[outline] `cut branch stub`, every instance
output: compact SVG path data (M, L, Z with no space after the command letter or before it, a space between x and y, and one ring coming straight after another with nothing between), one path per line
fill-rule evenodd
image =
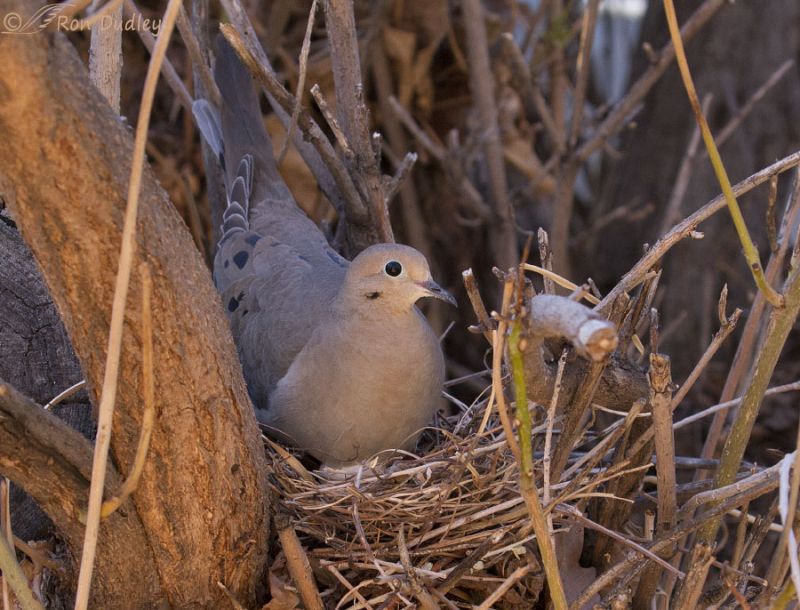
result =
M554 295L539 295L531 299L530 310L531 314L530 333L545 338L562 338L568 340L580 355L597 362L609 356L616 349L618 342L617 330L613 324L589 308L569 299Z
M556 374L556 364L547 359L546 339L559 339L570 343L578 354L589 361L576 361L569 365L564 373L560 402L562 406L571 399L590 362L598 363L609 358L609 362L603 372L592 402L614 409L628 410L636 400L647 397L649 389L645 373L629 363L616 359L613 355L618 339L615 326L590 308L560 296L540 294L529 300L530 320L524 352L526 380L530 399L547 405L552 395Z

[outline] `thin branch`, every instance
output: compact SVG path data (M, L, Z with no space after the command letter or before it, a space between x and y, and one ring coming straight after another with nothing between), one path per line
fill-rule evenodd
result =
M710 545L704 544L697 544L693 549L690 558L690 564L695 566L695 570L689 573L686 579L682 584L680 589L674 606L676 610L694 610L700 606L698 602L701 594L702 594L708 571L713 561L713 549Z
M685 381L673 398L671 405L671 411L674 411L687 395L710 361L727 338L735 329L742 314L742 309L736 309L730 317L724 321L720 328L715 334L710 344Z
M8 385L0 381L0 418L4 423L0 430L0 471L31 495L44 509L71 544L79 541L83 532L77 518L79 508L85 501L92 462L92 447L90 442L51 412L43 409ZM110 465L108 477L116 483L118 478Z
M177 18L177 25L179 32L193 64L202 83L202 87L214 106L219 107L221 103L221 96L197 37L182 5Z
M304 110L298 114L298 125L304 135L313 145L331 176L336 188L333 192L329 189L324 191L332 202L343 201L345 207L338 211L346 213L348 221L366 222L367 212L363 202L347 170L322 130ZM283 86L274 74L260 62L252 49L252 42L244 39L237 29L227 24L221 24L220 30L248 68L256 77L264 88L287 115L293 112L297 101Z
M511 71L513 80L526 105L528 114L532 116L537 114L545 130L552 140L555 150L560 153L564 152L566 148L562 135L557 128L551 112L537 84L532 80L529 66L515 40L513 34L506 32L500 36L500 42L504 57Z
M408 139L404 130L390 104L395 88L384 44L377 43L372 45L371 58L369 65L377 95L382 127L387 139L386 144L393 155L399 158L409 150ZM429 231L421 209L417 190L413 178L403 182L399 191L400 203L400 211L407 241L425 255L429 262L434 260L433 249L428 235Z
M297 102L291 116L287 134L276 160L277 165L281 164L289 147L297 121L300 110L304 92L307 69L308 58L310 47L310 41L317 9L317 0L313 0L309 13L306 29L303 40L299 60L299 73L297 85L295 92L295 98Z
M555 381L553 395L549 403L546 419L546 430L542 461L543 479L543 490L542 495L544 504L549 504L550 500L551 474L551 463L552 459L551 454L553 429L556 417L556 411L561 391L563 375L567 361L568 354L568 350L564 349L559 359Z
M686 417L673 424L673 428L677 430L718 412L727 410L740 405L742 401L742 397L723 402ZM764 395L765 397L787 392L796 391L800 391L800 381L790 383L774 387L767 390Z
M288 569L296 586L304 607L309 610L323 610L324 606L315 582L308 558L287 515L278 513L275 518L276 527L281 546L285 555Z
M529 563L514 570L477 608L477 610L490 610L496 602L498 602L508 591L514 585L531 571L532 567ZM554 603L554 607L558 609L562 607ZM566 609L566 602L563 607ZM550 584L549 579L547 584Z
M624 576L627 580L636 576L644 562L636 553L630 552L627 556L601 575L574 600L570 606L570 610L580 610L595 595ZM757 497L777 487L778 472L777 468L772 468L768 477L761 477L757 484L743 487L738 483L733 486L733 495L727 496L722 503L711 508L705 518L719 518L729 510L741 505L749 498ZM651 552L657 554L665 551L671 547L680 539L701 527L704 522L700 520L686 519L681 519L678 526L662 537L658 538L649 548ZM726 488L726 492L732 489Z
M508 338L508 351L512 374L521 460L519 464L520 491L523 497L530 516L548 583L552 602L556 610L566 610L567 602L548 521L544 513L534 479L531 422L525 381L523 353L520 348L522 325L520 308L515 308L517 318L512 324L511 332ZM525 288L523 282L519 281L516 289L520 292ZM523 272L521 268L519 275L521 280Z
M2 570L3 581L8 583L15 595L17 601L23 610L44 610L44 607L34 598L27 581L25 574L17 563L13 546L6 540L5 536L0 535L0 570Z
M496 325L491 319L487 311L479 290L477 284L474 274L471 268L462 272L462 277L468 297L478 320L477 332L482 332L489 343L493 343L492 336L492 332Z
M721 454L720 465L715 477L715 487L722 487L733 483L740 464L756 418L771 377L787 337L792 328L800 310L800 270L795 268L784 285L783 295L785 299L785 308L772 310L768 328L763 344L756 357L753 375L745 392L739 412L727 438ZM720 517L707 521L700 533L699 542L713 543L720 521Z
M489 177L489 185L496 224L491 233L492 253L495 265L507 270L516 263L518 258L516 233L514 227L514 216L508 194L508 188L498 122L498 117L494 91L494 79L491 71L483 7L480 0L462 0L462 6L464 27L467 39L471 89L475 99L480 122L484 130L483 138L485 161Z
M14 539L11 522L10 499L10 480L3 477L0 481L0 537L4 537L9 544L13 549ZM2 597L4 610L11 607L9 593L9 583L3 578L2 589ZM15 563L17 559L14 557ZM0 569L3 569L1 565Z
M143 396L144 407L139 440L133 464L126 479L115 496L104 502L101 511L101 517L106 518L121 506L136 489L143 470L149 447L155 416L155 399L153 353L153 340L151 306L152 281L150 273L146 263L140 263L140 272L142 291L142 305L141 309L142 321L142 354Z
M364 98L358 43L352 2L341 0L324 0L324 8L337 101L337 112L344 132L355 154L356 164L355 179L362 183L371 221L376 229L379 240L385 242L393 242L394 238L385 201L382 178L378 161L372 143L368 111Z
M568 141L570 146L574 146L579 136L583 115L585 98L587 90L591 63L590 59L593 43L600 0L589 0L584 10L583 20L581 28L580 45L576 65L575 91L573 101L573 111Z
M98 535L108 454L119 372L125 311L131 271L136 247L136 223L148 128L157 81L171 35L181 0L170 0L165 11L159 36L150 61L144 86L136 132L128 194L112 309L105 370L98 415L98 423L87 516L87 523L76 595L75 610L87 610Z
M694 162L696 158L701 137L701 130L695 124L687 149L680 166L663 215L663 219L657 235L664 235L681 217L680 210L695 167ZM703 98L702 111L706 114L713 98L712 94L708 94Z
M675 57L675 51L671 41L663 47L652 64L648 68L630 88L624 98L620 100L602 123L595 131L593 137L583 144L574 154L575 159L581 164L593 153L600 149L609 138L620 130L622 126L626 123L647 94L670 65ZM722 7L727 4L727 0L705 0L703 4L697 8L681 29L681 37L685 42L691 40Z
M296 148L314 175L321 190L339 213L346 214L348 221L359 221L365 217L366 212L362 201L346 169L322 130L308 114L301 111L298 123L301 133L295 133L292 137ZM287 130L296 100L279 81L260 43L250 20L237 0L221 0L222 5L234 25L235 34L224 29L229 26L223 25L220 29L232 45L237 48L231 37L236 36L239 41L239 56L259 80L273 110ZM243 37L248 41L246 47L252 59L249 64L243 55L245 44Z
M318 84L314 84L310 91L315 100L320 111L325 119L345 157L348 162L353 162L355 155L346 136L343 131L341 126L333 113L322 92ZM295 104L296 111L300 104ZM296 113L293 111L292 115L294 119Z
M649 550L614 531L604 527L588 518L575 507L571 505L560 503L554 509L563 514L571 516L588 528L602 533L610 537L646 557L660 566L665 570L678 577L683 578L684 574L666 561Z
M621 293L629 291L639 284L647 275L650 269L675 245L682 240L691 237L699 224L726 207L724 196L719 195L679 223L657 241L634 266L604 298L597 307L601 310L610 305ZM757 172L735 185L732 190L736 196L740 196L769 180L775 175L783 172L800 164L800 150Z
M742 380L750 369L757 350L755 346L763 326L763 318L768 304L760 291L756 296L751 307L719 400L725 402L733 398L739 390ZM796 170L792 192L782 219L778 251L771 256L766 271L768 281L774 284L784 271L785 259L794 241L793 237L800 212L800 170ZM727 415L720 413L714 417L707 433L701 456L707 458L711 457L715 454ZM704 476L703 472L697 475Z
M404 157L396 171L386 186L384 196L387 207L391 201L402 188L408 178L413 167L417 160L417 154L408 152Z
M118 6L111 8L110 24L103 19L95 23L92 28L89 58L89 78L95 86L104 96L115 113L119 114L120 106L120 79L122 64L122 51L121 47L122 31L122 10L121 1L109 2Z
M582 433L582 422L585 414L590 405L602 378L602 374L610 358L606 357L599 360L591 360L575 392L568 403L562 424L562 433L553 451L552 464L552 481L557 483L560 479L569 459L569 455L575 443Z
M747 117L755 106L783 77L794 66L795 62L793 59L788 59L780 65L758 89L753 94L737 113L720 131L716 137L717 145L721 147ZM705 158L709 155L705 150L701 158Z
M651 390L650 397L650 404L653 426L657 464L656 470L657 474L658 503L657 512L657 532L662 533L674 527L677 508L675 466L674 434L672 425L671 394L672 383L669 357L656 353L650 355L650 365L648 376Z

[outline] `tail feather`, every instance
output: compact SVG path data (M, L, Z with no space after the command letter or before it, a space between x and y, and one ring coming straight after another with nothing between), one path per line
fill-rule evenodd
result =
M193 102L192 107L192 112L198 127L205 140L212 149L224 171L225 170L224 149L221 126L221 120L219 114L207 100L203 99L198 99Z
M246 219L246 213L244 207L236 201L231 201L223 214L223 223L228 220L233 216L239 216Z
M241 159L237 171L237 176L242 177L243 178L247 201L249 201L250 195L252 193L253 183L253 156L248 154Z
M267 198L292 198L278 171L273 154L271 140L264 126L256 90L251 74L240 60L231 46L223 36L219 36L217 43L217 52L214 75L223 99L220 115L222 139L224 143L224 155L228 160L227 169L230 185L240 172L239 163L247 155L252 155L251 169L246 182L257 192L251 193L251 200L257 202Z
M236 175L228 188L226 209L223 214L222 241L231 233L242 229L246 231L250 229L249 217L250 197L250 186L252 179L252 169L253 159L251 155L247 154L240 161Z

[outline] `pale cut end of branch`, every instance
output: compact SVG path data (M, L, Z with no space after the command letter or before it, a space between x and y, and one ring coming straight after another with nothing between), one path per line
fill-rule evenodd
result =
M596 362L603 360L615 350L618 344L618 338L615 327L608 321L592 319L588 321L580 327L577 337L579 343L585 346L585 350L592 360Z
M568 339L579 354L596 362L604 361L617 347L619 339L615 325L597 314L590 308L564 297L552 295L537 295L530 300L531 332L544 337L555 337Z

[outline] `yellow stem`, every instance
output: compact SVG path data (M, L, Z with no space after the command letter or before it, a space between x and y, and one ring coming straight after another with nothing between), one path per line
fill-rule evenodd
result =
M698 124L711 162L725 198L747 262L759 290L763 292L768 302L776 308L784 307L784 299L766 280L757 249L753 243L732 189L730 181L707 123L704 117L688 65L672 0L664 0L664 7L671 38L675 49L676 59L687 94Z

